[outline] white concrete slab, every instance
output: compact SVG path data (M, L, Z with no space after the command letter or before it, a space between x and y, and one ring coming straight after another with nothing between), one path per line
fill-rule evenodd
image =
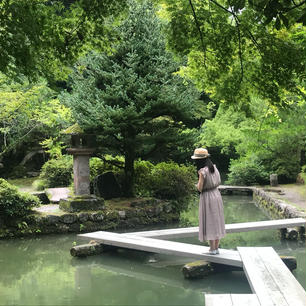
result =
M262 305L293 306L306 306L306 293L304 289L286 266L272 247L237 247L243 261L243 267L251 287L253 291L257 296Z
M101 231L90 233L77 235L82 238L93 239L102 243L108 245L156 253L188 257L193 258L207 260L207 261L241 267L242 266L242 262L237 251L232 250L220 249L220 255L210 255L208 252L209 248L205 246L189 244L177 242L156 239L131 235L114 233Z
M291 219L286 219L272 220L252 222L238 223L230 224L226 224L225 227L227 233L234 233L251 231L264 230L277 229L293 227L306 226L306 220L302 218L293 218ZM198 227L189 227L187 228L180 228L159 230L147 231L143 231L137 232L127 233L127 235L135 235L144 237L148 237L162 239L181 238L190 237L194 237L198 235Z

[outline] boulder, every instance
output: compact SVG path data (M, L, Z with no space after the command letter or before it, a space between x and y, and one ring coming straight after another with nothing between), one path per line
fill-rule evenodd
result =
M122 194L121 189L117 181L113 172L107 172L105 173L97 176L94 181L94 194L107 200L107 199L116 198L120 197Z

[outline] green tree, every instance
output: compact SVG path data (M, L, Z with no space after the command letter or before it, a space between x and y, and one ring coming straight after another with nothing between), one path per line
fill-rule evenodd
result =
M55 92L48 87L44 81L38 82L34 84L29 83L26 78L22 78L22 82L17 83L10 80L0 73L0 160L5 157L9 157L14 152L19 151L25 146L28 148L35 147L39 147L39 142L51 137L57 137L59 134L59 130L66 126L71 119L71 114L68 108L64 107L55 96ZM12 160L10 160L10 166L13 165Z
M213 120L207 121L203 125L199 139L199 143L211 147L218 147L220 151L228 155L232 158L229 170L229 179L231 184L244 184L265 183L269 181L269 174L274 173L278 174L280 182L294 182L300 170L304 159L306 140L306 130L305 126L306 110L305 96L287 97L288 108L285 110L277 108L257 98L252 98L250 108L251 116L247 116L244 112L235 110L233 106L226 108L224 106L220 107L216 116Z
M66 78L67 72L67 67L75 62L78 57L91 47L104 50L108 48L111 41L116 39L116 34L111 30L111 26L115 19L125 8L125 0L105 0L101 1L97 0L3 0L0 4L0 71L6 74L15 75L23 74L34 79L42 75L51 80Z
M306 53L306 30L302 24L296 24L296 17L301 16L305 10L305 1L298 3L294 1L268 0L261 1L221 0L198 1L194 0L185 1L167 0L156 1L163 4L159 13L168 21L166 29L169 47L179 56L188 56L188 64L181 69L181 74L187 78L192 79L200 90L206 92L214 100L238 106L247 111L250 104L251 97L255 95L275 105L286 106L286 92L299 93L298 86L304 80ZM289 8L286 15L282 7ZM289 10L290 6L296 9Z
M71 76L71 92L67 92L62 95L62 101L70 107L76 120L84 130L101 135L101 141L104 152L122 154L125 158L125 193L130 196L133 192L134 168L134 160L139 157L146 158L156 152L163 153L165 157L175 143L181 144L191 133L182 133L185 127L183 122L189 121L192 114L194 101L199 97L194 88L177 75L178 64L174 62L170 53L166 51L164 38L161 34L161 24L156 16L151 4L146 2L141 5L131 1L129 16L120 27L121 41L119 45L115 46L116 50L113 55L93 53L93 52L79 62Z

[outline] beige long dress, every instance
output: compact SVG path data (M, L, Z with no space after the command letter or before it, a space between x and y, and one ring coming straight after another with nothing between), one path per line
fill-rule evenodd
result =
M225 235L225 225L223 207L223 203L222 198L220 192L217 187L220 185L221 181L219 171L214 164L215 172L211 174L207 166L198 171L203 174L204 180L203 190L200 195L199 206L199 241L222 239Z

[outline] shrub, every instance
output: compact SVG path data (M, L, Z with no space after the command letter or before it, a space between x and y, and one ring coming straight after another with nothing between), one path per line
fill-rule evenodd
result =
M117 157L119 156L113 157L109 155L105 155L105 160L103 160L97 157L92 157L90 160L90 176L92 181L96 176L97 176L110 171L115 173L119 171L119 168L117 167L111 162L124 165L124 161L123 157Z
M10 178L21 178L26 177L27 173L27 171L26 167L22 165L18 165L17 167L16 165L10 173Z
M151 173L154 167L154 166L151 162L142 160L139 160L135 162L134 169L135 173L134 190L136 195L144 196L148 196L151 195Z
M173 162L163 162L158 164L152 169L149 182L150 188L154 196L159 198L166 199L170 199L179 200L185 198L191 194L194 189L194 180L195 172L193 167L181 166Z
M10 184L5 180L0 178L0 215L7 217L21 217L31 210L31 208L40 204L39 199L36 197L27 193L19 192L17 187Z
M47 184L46 180L38 179L36 180L32 183L32 186L35 190L40 191L41 191L48 187Z
M269 175L264 167L256 156L252 155L252 156L243 157L237 160L231 160L231 162L229 170L230 172L228 176L227 184L236 185L246 185L265 184L269 182Z
M73 165L72 160L72 156L65 155L58 159L52 159L48 161L43 165L39 179L46 183L46 187L52 188L55 187L65 187L69 186L72 182Z

